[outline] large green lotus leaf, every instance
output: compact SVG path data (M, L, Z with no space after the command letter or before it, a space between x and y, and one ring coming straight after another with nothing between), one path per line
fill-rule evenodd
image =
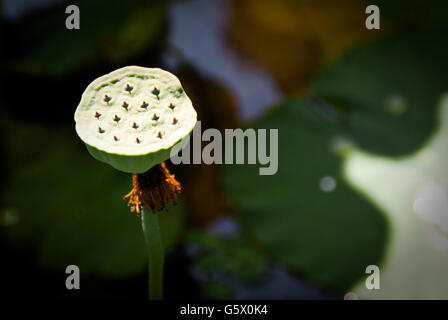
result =
M254 128L278 128L278 173L270 176L260 176L258 165L230 165L225 168L223 180L229 198L241 214L242 223L270 253L276 261L303 276L314 284L341 293L348 288L363 274L367 265L380 263L387 236L387 225L381 213L357 192L348 186L343 179L341 169L342 160L334 152L331 146L333 141L338 141L339 129L314 103L297 101L287 101L270 113L263 119L253 124Z
M437 99L446 88L446 74L448 74L448 65L445 60L448 55L447 37L426 34L421 36L391 37L359 48L347 54L319 75L313 84L313 93L324 98L338 109L349 133L357 142L361 148L367 151L392 156L414 153L428 139L435 125Z
M63 271L68 264L78 265L83 273L91 273L107 276L125 276L134 274L143 270L148 259L139 218L130 213L126 203L122 198L131 189L131 176L117 171L93 159L89 154L74 132L63 129L54 129L50 132L42 127L16 124L7 132L6 149L12 167L1 198L3 216L13 216L16 223L9 227L6 231L13 244L37 249L39 262L45 267ZM161 214L162 239L168 250L174 245L180 234L183 224L183 210L181 205L169 207L168 211Z

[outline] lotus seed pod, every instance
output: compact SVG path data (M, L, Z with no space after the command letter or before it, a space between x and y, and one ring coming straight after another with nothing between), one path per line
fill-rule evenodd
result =
M147 68L135 66L128 66L114 71L93 81L84 92L75 113L76 132L86 145L89 152L95 159L109 164L118 170L130 173L142 173L147 171L155 165L169 158L172 147L181 148L189 140L185 139L195 126L197 119L197 114L177 77L170 73L158 68Z

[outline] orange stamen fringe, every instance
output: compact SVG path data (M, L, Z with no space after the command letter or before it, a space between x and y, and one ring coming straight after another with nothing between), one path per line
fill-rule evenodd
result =
M129 199L128 204L130 208L131 212L136 212L138 216L143 209L154 212L164 209L168 203L175 202L181 191L181 185L175 178L174 174L171 174L166 166L165 162L161 162L160 165L157 165L146 172L142 174L133 174L132 178L133 184L133 188L123 199Z

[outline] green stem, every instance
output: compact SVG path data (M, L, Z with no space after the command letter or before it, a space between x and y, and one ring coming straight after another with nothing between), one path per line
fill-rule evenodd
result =
M149 294L148 299L153 300L161 300L163 297L163 279L164 257L164 253L160 235L159 218L157 213L153 213L143 210L141 214L142 222L142 226L148 251L148 268Z

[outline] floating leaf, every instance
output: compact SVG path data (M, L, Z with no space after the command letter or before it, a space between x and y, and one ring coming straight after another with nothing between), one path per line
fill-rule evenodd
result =
M448 47L445 36L427 34L419 36L393 37L364 46L349 53L322 73L314 83L313 93L324 98L339 110L350 136L354 138L361 148L371 152L394 156L409 154L422 146L432 132L435 125L435 113L438 97L447 88L446 83Z
M379 211L344 181L341 169L342 161L334 152L331 146L340 131L338 126L311 103L291 100L286 102L259 121L253 124L253 128L277 128L279 133L278 150L279 165L277 174L269 176L260 176L258 165L228 165L224 173L223 181L230 200L240 212L243 225L265 247L275 260L302 275L312 283L342 293L363 274L367 265L379 263L386 242L387 228L385 220Z

